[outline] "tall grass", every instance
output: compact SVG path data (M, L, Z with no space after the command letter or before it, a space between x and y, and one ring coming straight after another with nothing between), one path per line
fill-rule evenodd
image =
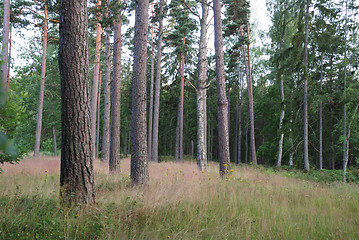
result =
M111 176L107 174L107 166L96 162L95 169L97 204L84 208L65 208L58 202L59 180L58 168L59 162L57 158L43 158L39 160L25 159L15 170L5 166L5 174L0 175L0 239L359 239L359 185L338 183L326 184L291 178L275 173L270 173L250 167L234 167L232 175L226 179L219 179L217 165L212 162L205 173L197 171L195 163L188 162L180 163L167 162L156 164L150 162L150 183L147 188L130 188L129 171L129 160L125 159L121 166L122 176Z

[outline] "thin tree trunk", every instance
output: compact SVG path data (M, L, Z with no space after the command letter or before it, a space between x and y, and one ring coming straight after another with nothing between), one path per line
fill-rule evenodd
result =
M44 25L43 29L44 33L43 42L43 46L42 67L41 74L40 87L39 102L38 106L37 121L36 133L35 137L34 158L39 157L40 147L41 138L42 122L43 109L44 95L45 83L46 69L46 65L47 43L47 25L48 13L47 6L45 3L44 8Z
M308 145L308 38L309 18L309 14L310 0L307 0L306 9L306 14L305 33L304 54L304 58L303 63L305 68L304 77L304 167L307 172L310 168L309 164Z
M95 203L94 173L93 175L93 154L91 144L92 135L91 130L91 121L89 72L88 29L87 1L81 0L68 0L70 1L59 0L59 7L60 24L59 33L59 65L61 85L62 113L62 140L60 180L60 197L62 201L68 205L79 203L82 204Z
M180 139L180 110L178 107L177 116L176 132L175 147L175 162L178 162L179 160L179 155L180 149L179 151ZM179 104L180 106L180 103Z
M256 150L255 139L255 131L254 120L255 122L254 115L253 99L252 78L251 72L250 55L250 35L249 30L248 15L246 16L247 20L246 28L247 32L247 41L248 39L247 48L247 57L248 65L247 63L248 69L247 67L248 75L248 91L249 105L250 125L251 139L250 137L251 145L252 162L254 166L257 166Z
M54 148L54 156L55 156L59 155L57 153L57 139L56 132L56 128L57 127L53 126L53 134Z
M154 26L154 22L152 25L151 35L151 39L150 43L151 47L151 58L150 56L151 62L151 67L150 86L150 93L149 108L149 112L148 131L148 160L151 160L152 153L151 155L152 149L152 137L153 117L153 100L154 80L154 46L153 42Z
M161 65L162 49L163 27L163 7L165 3L164 0L161 0L160 3L159 16L160 14L159 21L158 39L157 46L157 60L156 71L155 92L154 102L153 123L153 131L152 138L153 138L151 143L152 145L152 152L151 150L152 157L152 161L157 162L158 162L158 138L159 116L159 110L160 98L161 76Z
M100 13L97 13L97 17L96 30L96 45L95 50L94 71L94 75L92 91L91 112L91 127L92 135L96 137L96 130L97 108L97 103L99 84L100 67L101 47L101 28L100 17L101 19ZM94 156L92 157L96 158L96 138L93 138L91 143L92 143L93 152ZM98 11L101 5L101 0L97 0L96 7Z
M2 45L2 50L1 59L3 63L2 62L1 66L2 88L4 92L8 92L9 76L9 45L10 25L10 0L4 0L3 24Z
M180 115L179 122L179 161L183 162L183 126L184 118L183 120L184 114L183 115L184 109L184 76L185 58L185 54L183 51L182 55L181 64L181 91L180 95L179 114ZM184 36L183 41L183 47L184 49L186 39Z
M121 39L122 37L121 32L122 16L118 15L115 23L114 34L113 64L112 89L111 113L110 134L110 148L109 169L110 173L115 174L120 174L120 130L121 94ZM118 0L118 3L121 4L121 0Z
M149 180L148 161L147 148L146 127L146 78L147 56L146 52L147 46L148 10L149 0L136 1L135 18L134 52L132 85L132 103L131 126L131 179L133 185L138 185L147 184Z
M100 108L101 92L101 88L102 74L100 70L99 77L99 82L98 93L97 114L97 121L96 138L96 143L95 154L95 158L98 158L99 154L99 149L100 131Z
M243 85L245 73L243 70L242 66L239 65L239 71L238 90L238 121L237 119L238 128L237 137L238 135L237 146L237 163L240 164L241 162L241 148L242 140L241 142L242 129L241 125L242 119L242 97Z
M323 109L322 102L320 99L319 108L319 170L322 170L323 166ZM323 72L323 56L321 56L321 72L320 87L321 92L322 90Z
M207 91L206 87L207 73L207 27L208 11L208 7L207 0L201 0L202 12L202 18L200 19L201 29L199 45L198 64L198 78L196 95L197 97L197 163L199 171L205 171L207 164L207 141L206 137L207 125L207 109L206 105Z
M282 159L283 145L284 137L284 133L282 129L283 122L285 115L285 107L284 100L285 102L284 87L284 83L282 71L281 66L281 61L282 47L284 40L286 24L285 18L283 21L283 27L280 44L279 48L278 69L279 74L278 75L280 78L280 84L281 104L281 111L279 123L279 127L280 137L278 150L277 167L281 166Z
M103 131L102 145L101 156L101 161L108 161L109 159L110 137L110 112L111 102L110 98L111 92L110 94L111 76L111 62L110 58L111 54L110 47L110 37L108 31L110 30L108 29L107 28L105 40L106 41L105 58L105 69L104 90L104 110Z
M226 95L226 88L224 74L224 66L223 47L222 32L221 9L221 5L220 0L214 0L213 3L214 18L215 40L215 47L216 69L217 86L218 104L218 143L219 165L220 176L223 177L230 171L229 138L228 117L228 103Z

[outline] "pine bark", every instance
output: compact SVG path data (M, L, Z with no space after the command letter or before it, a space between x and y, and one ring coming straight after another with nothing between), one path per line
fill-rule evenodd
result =
M151 39L150 43L151 47L151 63L150 82L150 93L149 108L148 135L148 160L151 160L152 144L152 138L153 118L153 102L154 78L154 46L153 41L154 27L154 23L152 24L151 33Z
M2 50L1 59L2 61L1 68L2 88L4 92L7 92L9 87L9 47L10 37L9 39L10 33L10 0L4 0L3 24L2 45Z
M205 171L207 164L207 141L206 137L207 127L207 103L206 105L207 93L206 85L207 75L207 29L208 7L207 0L201 0L202 12L202 17L200 20L201 29L200 36L199 48L198 61L198 69L197 96L197 163L199 171Z
M97 102L98 97L99 83L100 70L101 44L101 30L100 15L99 12L97 16L96 31L96 41L95 52L94 71L94 75L92 91L91 112L91 126L92 136L96 136L97 108L98 100ZM93 137L91 142L93 150L94 158L96 158L96 137ZM96 9L97 7L98 11L101 5L101 0L98 0L96 4Z
M184 109L184 76L185 58L185 54L186 53L182 52L181 65L181 84L180 88L181 90L180 94L179 113L179 157L179 161L183 162L183 135ZM185 49L185 36L183 39L183 49Z
M110 98L111 92L110 94L111 88L110 90L111 82L111 62L110 58L111 54L110 49L110 37L108 32L106 32L105 43L106 41L105 58L105 68L104 89L104 110L103 131L102 146L101 157L101 161L109 161L110 138L110 114L111 102Z
M140 0L136 2L135 15L134 53L132 85L132 103L131 126L131 179L133 185L139 185L148 184L149 178L147 148L146 127L146 86L147 48L148 17L148 12L149 0Z
M120 129L121 93L121 37L122 39L121 30L121 16L118 16L118 19L116 20L114 32L114 38L113 61L112 91L111 112L111 119L110 148L109 169L110 173L114 173L119 174L120 172ZM122 2L119 0L119 4Z
M319 106L319 170L322 170L323 166L323 106L322 102L320 99ZM323 72L323 56L321 56L321 72L320 87L321 92L322 90Z
M96 141L95 154L95 158L98 158L99 154L99 150L100 132L100 117L101 95L102 73L100 70L99 77L98 93L97 108L97 119L96 136Z
M162 13L163 15L164 0L160 0L159 19L159 27L158 34L157 51L156 62L157 60L156 71L155 89L154 102L153 123L152 145L152 152L151 150L152 157L152 161L157 162L158 162L158 140L159 118L159 112L160 98L161 76L161 67L162 49L163 27L163 18Z
M214 41L215 48L216 70L217 87L218 103L218 143L219 165L220 176L222 177L225 176L230 169L229 141L228 122L228 103L226 95L226 88L224 74L223 42L222 35L221 6L220 0L214 0L213 3L214 16L215 42Z
M47 44L47 40L48 36L47 29L48 21L47 23L48 17L48 13L47 6L45 3L44 8L44 25L43 29L44 33L43 42L43 47L42 66L41 75L39 100L37 118L37 124L35 137L34 158L39 157L40 147L41 138L42 122L43 109L44 97L45 86L46 68L46 64Z
M309 164L308 145L308 38L309 18L309 14L310 0L307 0L306 9L306 14L305 33L304 54L304 58L303 63L305 68L304 77L304 169L308 172L310 168Z
M88 36L88 24L87 1L81 0L59 0L60 29L59 50L59 65L61 85L62 113L62 142L60 180L61 191L60 192L60 197L63 202L68 205L79 203L80 204L89 204L95 202L94 176L93 173L93 154L91 144L91 140L94 136L91 135L90 94Z

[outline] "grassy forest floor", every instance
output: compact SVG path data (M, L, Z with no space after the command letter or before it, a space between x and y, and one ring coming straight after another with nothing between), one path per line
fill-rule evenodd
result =
M247 166L234 166L232 175L227 179L219 179L217 163L210 163L207 172L198 172L194 162L175 163L171 162L150 163L150 183L148 187L140 189L130 187L129 170L129 159L123 159L121 166L122 178L108 175L107 165L95 161L96 205L83 208L74 207L70 208L62 207L58 199L59 191L59 169L60 163L58 157L41 157L37 159L24 159L19 164L1 166L5 171L0 177L0 239L216 239L359 239L359 185L354 183L322 183L291 177L285 172Z

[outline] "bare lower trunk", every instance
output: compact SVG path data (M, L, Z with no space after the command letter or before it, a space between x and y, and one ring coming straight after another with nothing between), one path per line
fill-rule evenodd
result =
M1 66L2 88L5 93L8 89L9 79L9 45L10 25L10 0L4 0L3 19L3 24L2 45L2 53L1 55L3 63L2 62Z
M60 180L60 197L62 201L68 205L75 204L86 204L95 202L94 174L93 173L93 154L91 144L91 140L94 136L91 135L90 96L88 46L88 26L87 1L81 0L73 0L69 1L59 0L59 7L60 24L59 33L59 65L61 85L62 113L62 140Z
M154 27L154 23L152 24L151 37L151 43L150 41L151 47L151 67L150 86L150 93L149 108L149 112L148 131L148 151L147 149L148 155L148 160L151 160L152 153L151 155L152 149L152 137L153 117L153 98L154 78L154 48L153 39Z
M179 151L180 139L180 135L179 137L180 133L179 134L180 130L180 111L178 108L177 114L177 118L176 131L175 148L175 161L178 162L179 160Z
M144 0L142 1L137 1L135 11L135 23L134 46L133 74L132 81L132 103L131 126L131 179L133 185L140 185L147 184L149 180L147 145L146 130L147 126L146 119L146 78L147 56L146 52L147 46L148 10L149 0Z
M106 34L106 38L105 61L105 69L104 90L104 110L103 131L102 145L101 156L101 161L108 161L109 159L110 137L110 108L111 104L110 99L111 71L111 62L110 58L111 54L110 51L110 39L108 31Z
M98 158L99 154L99 149L100 131L100 109L101 91L101 86L102 74L100 70L99 77L99 85L98 94L97 115L97 120L96 137L96 141L95 154L95 158Z
M230 170L229 140L228 115L228 103L226 95L226 85L224 75L224 66L223 47L222 32L221 9L221 5L220 0L214 0L213 3L214 14L215 44L216 71L217 84L218 106L218 143L219 165L220 176L222 177L226 175Z
M57 127L53 126L53 134L54 148L54 156L55 156L59 155L57 153L57 139L56 132L56 128Z
M309 164L308 145L308 38L309 18L309 12L310 0L307 0L306 9L306 14L305 35L304 54L304 58L303 63L305 68L304 85L304 167L307 172L310 168Z
M109 169L110 173L116 174L120 174L120 127L121 97L121 36L121 16L117 16L118 18L115 23L114 36L113 62L112 90L111 112L110 135L110 148ZM119 0L119 4L122 2Z
M184 71L185 59L185 55L186 54L182 53L181 68L181 91L180 95L179 114L180 118L179 119L179 161L183 162L183 126L184 118L183 120L184 114L183 115L184 109ZM185 37L183 40L183 45L185 45Z
M92 135L96 137L96 130L97 108L97 103L99 84L100 67L101 47L101 25L99 21L100 21L100 15L99 12L97 18L98 22L96 24L96 43L95 52L94 71L94 75L92 91L91 112L91 127ZM93 152L94 156L93 156L95 159L96 155L96 138L93 138L91 143L92 143ZM101 0L97 0L96 6L98 9L101 5Z
M35 139L34 156L35 157L39 157L40 145L41 140L42 120L43 110L45 81L46 71L46 64L47 44L47 23L48 15L47 6L45 3L44 10L44 23L43 32L44 30L43 47L42 65L41 76L40 89L39 100L37 118L37 123Z
M160 17L159 22L158 39L157 48L157 59L156 74L155 89L154 108L153 123L152 146L152 152L151 150L152 157L152 161L157 162L158 162L158 143L159 111L160 98L161 76L161 66L162 48L163 26L163 18L162 16L163 12L164 0L161 0L159 13Z
M319 170L322 170L323 166L323 128L323 111L322 102L320 99L319 108ZM323 56L321 56L321 74L320 87L321 92L322 90L323 72Z
M200 21L201 25L201 30L199 46L198 63L198 71L197 96L197 164L200 171L204 171L206 169L207 161L207 141L206 137L207 127L207 108L206 104L207 92L206 88L207 72L207 44L206 40L207 36L207 27L208 9L207 0L202 0L201 4L202 8L202 17Z

